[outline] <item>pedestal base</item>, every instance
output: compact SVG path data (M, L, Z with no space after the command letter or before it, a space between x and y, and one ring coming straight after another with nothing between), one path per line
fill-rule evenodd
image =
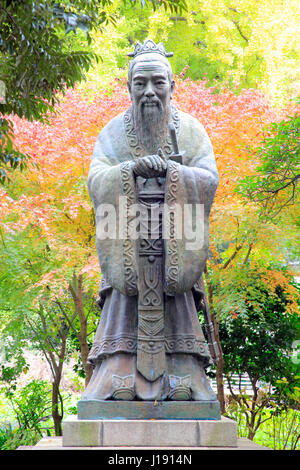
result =
M78 403L78 419L123 419L127 420L134 419L158 419L162 420L166 419L179 420L196 420L200 419L213 420L220 420L221 418L219 401L129 401L103 400L80 400Z
M79 419L74 415L67 418L63 424L63 447L150 447L154 448L165 447L237 447L237 429L236 422L223 417L219 420L180 420L154 419L150 420L140 419L116 419L112 420L104 419Z

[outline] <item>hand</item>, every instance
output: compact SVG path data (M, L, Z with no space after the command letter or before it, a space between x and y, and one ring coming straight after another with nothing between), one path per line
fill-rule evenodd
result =
M133 170L136 175L146 178L156 177L161 176L165 176L167 167L167 162L166 158L161 149L159 149L157 155L151 155L140 158L136 161L133 167Z

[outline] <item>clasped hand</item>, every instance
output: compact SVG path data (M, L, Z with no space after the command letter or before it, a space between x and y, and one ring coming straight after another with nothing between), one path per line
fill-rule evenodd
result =
M136 176L140 176L144 178L149 178L161 176L165 176L167 167L167 161L163 152L160 148L157 155L151 155L139 158L135 163L133 167L133 170Z

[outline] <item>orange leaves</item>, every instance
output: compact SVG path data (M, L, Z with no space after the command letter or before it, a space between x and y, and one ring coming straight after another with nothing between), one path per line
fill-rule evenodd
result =
M130 106L130 101L125 83L116 82L111 92L91 95L79 89L67 90L57 110L57 115L50 118L51 126L35 122L28 122L17 117L13 117L16 146L23 152L31 154L33 165L24 175L17 176L14 190L10 193L0 189L0 217L3 221L5 231L22 231L30 224L39 229L38 233L55 253L54 267L34 286L42 289L50 282L55 292L59 290L73 270L82 273L91 285L97 286L100 274L94 243L95 228L92 205L87 192L86 181L91 158L98 133L107 122ZM223 242L227 243L230 257L236 244L243 243L253 227L255 216L255 206L245 207L241 198L234 191L238 181L253 172L253 155L248 151L250 144L253 148L258 145L264 132L263 128L272 121L281 120L289 111L273 109L266 98L257 90L244 90L238 95L227 89L218 92L205 81L195 82L178 78L175 87L174 102L180 109L193 115L202 123L211 139L216 157L220 180L211 218L211 249L214 259L220 259L219 247ZM247 243L239 255L246 258Z
M286 309L287 313L299 313L299 306L300 298L298 289L292 285L290 281L293 276L292 273L284 273L283 271L273 270L268 270L268 272L261 271L261 278L263 283L275 294L278 288L282 289L284 292L287 300L287 304Z

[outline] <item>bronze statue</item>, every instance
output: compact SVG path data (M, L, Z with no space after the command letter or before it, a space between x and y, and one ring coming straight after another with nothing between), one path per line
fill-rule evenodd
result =
M96 243L102 274L99 296L99 303L102 308L101 318L89 357L94 369L92 378L81 400L169 401L215 401L216 397L206 377L205 370L212 362L212 355L217 356L208 318L209 347L205 339L198 318L198 311L208 312L202 275L208 255L209 241L209 215L218 182L218 175L211 143L202 125L193 117L177 109L171 103L174 86L171 67L163 44L147 40L143 44L137 43L129 66L128 87L132 103L130 108L110 121L101 131L96 143L88 177L88 188L96 213L97 228ZM102 228L108 224L107 213L111 207L116 218L104 237ZM200 236L192 242L190 235L197 225ZM133 210L134 206L139 209L139 222ZM138 224L138 237L134 231Z

